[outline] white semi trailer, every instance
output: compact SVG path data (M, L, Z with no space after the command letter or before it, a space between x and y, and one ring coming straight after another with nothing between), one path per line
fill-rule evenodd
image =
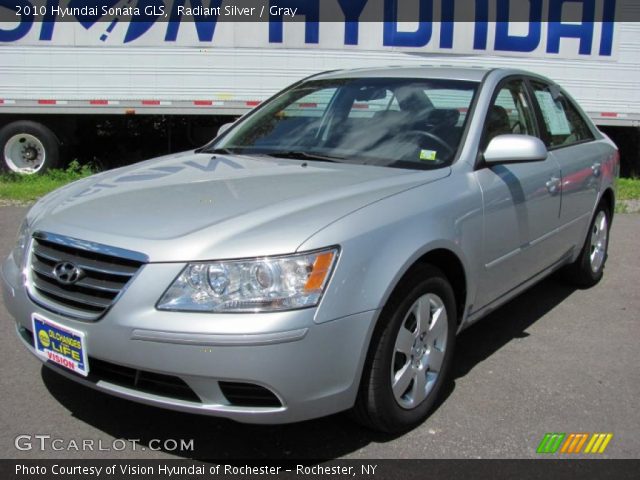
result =
M496 21L510 17L508 0L420 0L310 0L254 0L255 8L266 7L259 16L225 11L226 7L245 8L249 0L68 0L0 0L0 150L3 154L2 168L29 174L64 165L63 146L73 146L100 130L100 136L113 132L108 144L116 148L119 135L139 135L139 145L154 145L153 152L137 151L142 157L157 153L159 144L165 150L187 148L214 136L218 126L252 109L280 89L304 77L325 70L390 65L512 66L549 76L568 89L592 119L621 146L623 169L637 173L640 124L640 23L634 22L637 11L636 0L529 0L524 18L509 22ZM326 22L317 10L331 4L339 13ZM81 10L88 5L109 6L92 11ZM465 21L454 21L463 7ZM397 12L404 7L406 16L402 20Z

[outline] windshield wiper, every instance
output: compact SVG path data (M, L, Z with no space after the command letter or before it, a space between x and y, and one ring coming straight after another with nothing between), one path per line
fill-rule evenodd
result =
M299 159L320 161L337 163L344 159L343 157L324 155L307 152L303 151L298 151L293 150L289 151L269 152L264 154L275 158Z

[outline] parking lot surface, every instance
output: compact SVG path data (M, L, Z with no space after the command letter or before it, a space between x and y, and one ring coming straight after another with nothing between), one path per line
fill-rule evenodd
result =
M614 218L608 264L603 281L591 290L575 290L550 277L461 334L458 342L453 374L445 389L444 398L426 422L412 431L400 436L381 435L358 427L342 414L298 424L279 426L250 426L219 419L167 411L122 400L82 387L45 368L22 347L15 335L14 322L0 301L0 385L3 394L0 409L0 456L6 458L191 458L203 459L462 458L535 458L538 445L546 432L612 432L613 438L601 458L640 458L640 368L640 259L639 255L640 215L619 215ZM0 206L0 257L8 255L26 207ZM19 450L14 444L18 435L50 435L42 450L39 440L31 440L32 449ZM93 449L72 448L86 440L93 441ZM183 440L194 448L183 450L173 448ZM52 439L61 439L54 445L65 448L60 451L52 449ZM137 442L121 442L114 439L131 439Z

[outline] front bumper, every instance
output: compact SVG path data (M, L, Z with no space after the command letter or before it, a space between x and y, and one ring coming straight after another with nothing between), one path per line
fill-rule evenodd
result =
M91 361L103 362L139 371L176 377L185 382L197 397L192 401L147 391L102 378L85 378L45 362L49 366L77 382L117 396L148 404L182 411L219 416L249 423L289 423L332 414L349 408L354 404L367 347L377 311L362 312L319 324L314 323L315 308L286 312L255 314L221 314L162 312L154 308L158 296L182 268L181 264L146 264L124 294L103 318L95 322L73 320L40 307L28 297L20 274L11 256L4 263L1 270L3 293L6 307L15 319L18 336L32 353L37 355L29 340L32 313L37 313L56 322L84 332L91 371ZM229 400L221 388L221 382L234 382L265 387L279 399L278 406L240 406Z

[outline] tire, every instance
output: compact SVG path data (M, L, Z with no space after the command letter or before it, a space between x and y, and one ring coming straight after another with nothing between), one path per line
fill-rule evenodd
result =
M422 265L411 270L399 285L382 312L370 346L362 377L358 396L352 413L356 421L369 428L389 433L403 432L415 427L427 418L447 377L452 361L456 337L457 319L454 292L445 275L438 269L430 265ZM416 315L416 312L427 312L428 306L428 324L419 329L420 322L426 315Z
M609 235L611 220L611 214L608 208L602 202L598 207L591 221L588 232L579 256L573 263L565 267L561 272L563 279L569 283L581 288L587 288L595 285L601 280L608 254Z
M60 144L54 133L44 125L30 121L16 121L7 125L0 130L0 152L2 152L2 161L0 165L0 170L11 171L22 174L32 174L41 173L49 169L58 167L60 163Z

